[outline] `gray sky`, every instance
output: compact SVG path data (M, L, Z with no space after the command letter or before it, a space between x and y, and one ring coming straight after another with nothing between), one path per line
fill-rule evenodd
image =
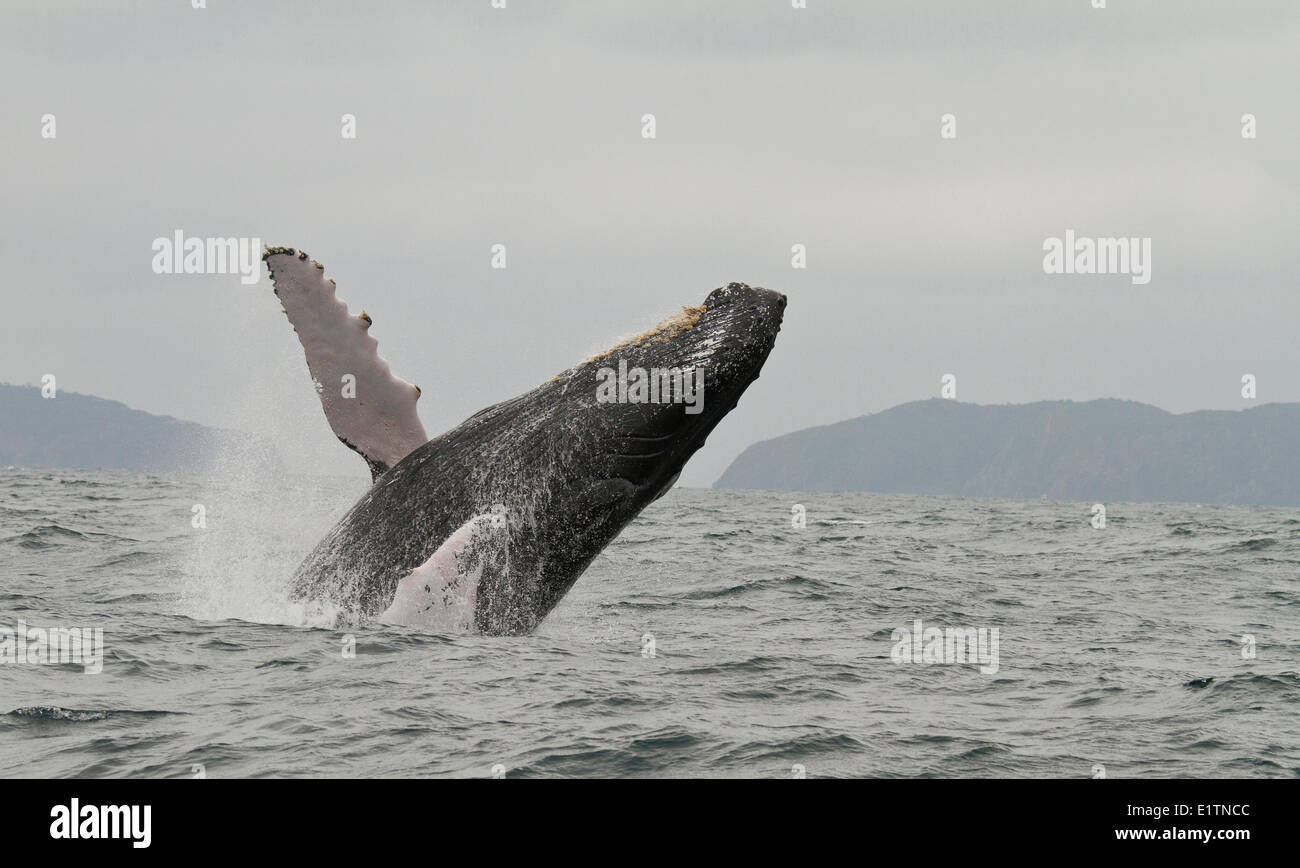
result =
M232 2L56 1L0 10L1 255L5 269L0 381L33 383L54 372L61 388L120 400L138 409L271 435L293 467L367 475L363 462L334 441L312 392L299 346L264 277L249 287L236 276L154 275L151 242L161 235L246 236L305 249L324 264L355 313L364 307L392 370L424 388L420 411L429 433L444 431L482 407L521 392L733 279L788 293L785 326L762 376L687 468L682 483L707 486L749 442L938 394L943 373L957 375L958 399L988 404L1120 396L1177 411L1242 408L1241 374L1257 376L1259 401L1300 401L1299 166L1300 5L1290 2L1111 0L1103 11L1082 0L860 2L812 0L800 11L784 0L589 2L459 0L430 3ZM1152 238L1152 282L1140 287L1121 275L1044 275L1042 242L1069 229L1084 235ZM490 269L490 246L507 244L509 268ZM808 269L790 268L791 244L807 244ZM956 114L957 139L940 139L940 115ZM1242 114L1257 115L1258 139L1240 137ZM657 140L641 139L642 114L657 115ZM340 137L342 114L357 116L357 139ZM40 137L43 114L57 116L57 139Z

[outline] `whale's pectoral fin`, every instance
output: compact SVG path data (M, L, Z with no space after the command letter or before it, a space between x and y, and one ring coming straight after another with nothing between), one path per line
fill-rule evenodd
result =
M399 582L392 603L377 619L383 624L416 625L445 631L466 632L474 630L478 590L485 573L503 570L505 565L507 531L499 514L485 514L472 518L446 539L428 560Z
M304 253L290 248L268 247L263 254L277 295L304 348L307 364L330 426L338 439L365 458L375 479L428 440L415 408L420 389L392 374L387 363L377 354L377 341L367 333L373 320L364 312L352 317L346 304L336 297L334 282L324 277L323 267Z

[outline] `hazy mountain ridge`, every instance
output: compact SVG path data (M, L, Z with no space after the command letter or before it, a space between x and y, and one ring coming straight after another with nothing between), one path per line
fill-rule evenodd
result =
M280 468L280 458L271 444L252 435L134 410L119 402L61 390L52 399L43 398L38 387L0 384L0 467L9 466L90 469L118 469L161 472L211 470L218 458L231 458L266 469Z
M1039 498L1104 501L1155 501L1285 506L1300 506L1300 403L1267 404L1241 411L1200 411L1176 415L1139 402L1105 399L1085 402L1049 401L1018 405L977 405L936 398L825 426L806 429L752 445L729 466L713 487L801 491L858 491L1026 499Z

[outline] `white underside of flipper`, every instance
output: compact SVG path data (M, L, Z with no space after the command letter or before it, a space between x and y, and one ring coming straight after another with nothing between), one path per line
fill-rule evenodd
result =
M505 533L499 515L486 514L472 518L447 538L432 556L399 583L392 603L378 618L379 622L394 625L420 626L447 632L468 632L474 629L477 594L485 563L502 543L500 535Z
M325 278L323 268L305 253L287 248L268 248L264 254L276 293L304 348L308 367L328 421L337 437L365 458L376 476L395 465L405 456L429 440L415 410L421 390L392 374L387 363L377 354L377 341L367 333L372 321L367 314L350 315L347 304L337 298L333 281Z

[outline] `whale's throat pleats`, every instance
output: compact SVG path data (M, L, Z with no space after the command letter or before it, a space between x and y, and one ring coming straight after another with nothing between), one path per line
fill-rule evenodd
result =
M347 305L336 296L334 282L325 277L323 267L304 253L288 248L267 248L264 255L276 293L303 346L309 371L331 429L342 442L365 458L375 479L428 440L415 408L421 390L392 374L387 363L377 354L377 341L367 333L373 321L365 312L351 316Z
M448 537L430 558L399 582L392 603L378 618L381 623L418 626L449 632L467 632L475 629L477 598L485 577L498 577L506 571L508 533L502 516L498 514L486 514L473 517Z

